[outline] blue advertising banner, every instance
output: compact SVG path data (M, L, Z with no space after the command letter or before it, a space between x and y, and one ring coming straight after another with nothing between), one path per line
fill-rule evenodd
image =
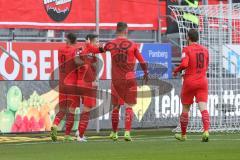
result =
M228 74L237 75L238 79L240 76L240 53L239 49L240 45L224 45L223 48L223 67L227 72Z
M171 44L148 43L144 43L143 45L142 43L141 49L140 49L145 60L146 61L148 62L149 76L152 79L157 79L161 78L164 79L168 79L172 78L172 63L171 59L172 55L172 48ZM139 71L136 75L140 75Z

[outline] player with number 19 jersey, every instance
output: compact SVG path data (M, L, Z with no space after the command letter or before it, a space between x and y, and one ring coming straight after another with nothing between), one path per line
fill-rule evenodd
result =
M184 78L181 94L181 100L183 104L192 104L193 102L194 97L196 98L196 102L207 102L208 100L208 86L207 73L209 62L209 54L207 49L201 45L196 43L192 43L192 44L184 48L183 47L182 59L181 64L174 70L174 74L176 74L181 71L184 71L183 80Z

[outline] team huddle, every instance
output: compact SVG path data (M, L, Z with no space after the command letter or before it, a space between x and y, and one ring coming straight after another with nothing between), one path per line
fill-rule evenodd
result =
M74 123L75 112L76 108L83 104L83 108L80 116L77 134L77 141L82 142L88 141L84 135L87 128L90 117L90 111L96 106L97 88L98 87L96 82L97 76L97 64L98 60L95 54L110 52L112 61L111 66L112 79L111 80L111 103L113 106L111 117L112 123L112 131L109 137L114 140L118 140L119 109L121 105L125 105L125 130L124 137L125 141L133 141L130 133L134 114L132 108L137 102L137 83L135 75L135 69L136 61L137 59L144 73L143 80L144 78L146 84L148 80L148 71L147 64L144 60L136 44L127 38L128 30L127 24L123 22L117 22L116 38L108 42L104 46L99 46L98 41L98 35L92 34L87 35L84 47L79 47L76 42L77 40L75 34L69 33L66 37L67 45L59 50L58 58L59 62L59 110L55 117L51 130L51 137L53 141L57 141L57 132L58 126L65 116L66 118L66 124L64 141L72 141L73 139L70 134L72 130ZM183 141L186 140L186 133L188 122L188 113L194 97L195 97L201 111L204 126L203 141L208 141L209 116L207 111L208 85L206 74L208 66L208 50L196 43L198 40L198 33L194 30L190 30L188 35L189 41L189 46L183 49L182 60L180 66L175 69L173 73L175 77L179 71L185 70L183 86L181 96L181 100L183 104L183 110L180 119L182 134L175 134L176 139Z

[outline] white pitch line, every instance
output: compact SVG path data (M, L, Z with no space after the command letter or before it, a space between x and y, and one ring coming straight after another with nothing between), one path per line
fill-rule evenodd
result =
M19 143L3 144L4 145L11 145L9 146L14 145L20 146L23 145L28 145L43 144L60 144L65 142L60 141L54 142L46 141L40 142L42 141L37 141L35 142L25 142ZM147 137L149 138L145 137L133 138L135 140L147 140L154 139L152 140L160 139L173 138L173 136L163 136L159 137ZM111 139L107 139L107 137L106 135L106 139L97 139L91 140L91 137L90 140L88 142L112 142L112 140ZM74 141L71 143L78 143L80 142Z
M143 141L147 141L145 142L151 141L160 140L160 139L164 141L174 141L178 142L177 141L173 136L163 136L159 137L147 137L137 138L133 138L134 142ZM30 145L47 144L66 144L63 142L59 141L57 142L28 142L9 144L4 144L2 145L13 146L19 146ZM215 138L211 139L210 137L210 141L240 141L240 139L239 138L235 139L219 139ZM104 142L111 142L112 144L112 140L105 139L101 139L99 140L94 140L86 142L87 143ZM201 141L201 139L189 139L186 141ZM122 140L120 140L115 143L123 142L125 141L121 139ZM71 142L77 144L77 143L81 144L79 142L75 141ZM193 136L198 136L196 135L195 135Z

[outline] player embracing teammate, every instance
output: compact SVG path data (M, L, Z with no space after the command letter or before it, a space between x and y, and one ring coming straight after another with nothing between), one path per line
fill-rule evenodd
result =
M86 36L86 40L87 42L84 49L82 51L79 56L78 61L79 59L78 77L77 84L78 88L82 91L81 96L83 106L83 110L80 115L80 118L78 128L77 137L77 141L82 142L86 142L87 140L84 134L87 128L89 122L90 114L91 109L95 107L96 105L97 85L96 86L97 70L97 61L96 54L101 53L104 51L102 47L98 47L98 35L94 34L90 34Z
M57 127L62 119L67 115L66 124L65 141L72 141L72 137L69 135L73 126L75 109L80 105L80 97L84 106L80 117L77 140L81 142L86 141L84 134L88 125L91 109L96 106L96 89L97 87L95 83L97 73L96 72L96 64L97 60L95 54L108 51L111 53L112 63L112 82L111 84L113 109L112 114L112 130L110 137L114 140L118 140L118 133L119 113L120 105L126 104L125 117L125 130L124 139L127 141L133 141L130 134L133 117L133 112L132 107L137 103L137 83L135 73L136 60L138 60L144 73L143 79L147 82L148 78L147 64L145 62L136 44L127 38L128 30L127 24L123 22L117 23L116 36L114 40L107 42L104 48L98 47L97 42L97 35L92 34L87 36L87 42L84 48L80 50L76 46L76 36L73 34L67 34L67 44L64 48L59 50L59 80L60 95L59 102L59 110L55 117L51 131L51 137L53 141L57 141ZM74 87L70 87L74 94L69 95L68 90L69 85ZM73 62L69 60L74 59Z
M88 124L89 116L89 112L92 107L96 106L96 87L94 84L96 77L96 59L95 54L99 53L104 51L97 44L97 35L91 34L86 37L86 43L84 47L79 47L76 43L77 38L75 34L69 33L66 37L66 44L63 48L59 49L58 62L59 60L59 110L56 115L51 128L51 139L56 142L57 138L57 132L58 126L66 115L66 127L64 141L71 141L73 140L70 135L74 122L75 113L75 109L80 106L80 97L84 106L83 111L81 115L78 128L80 135L77 140L80 141L86 141L83 135L85 131ZM90 94L90 97L85 95Z
M202 115L202 119L204 132L202 136L202 141L206 143L209 139L209 122L210 124L209 114L207 110L208 92L208 86L207 73L209 62L209 54L207 49L203 46L197 43L199 39L199 35L197 31L191 28L188 33L187 38L189 45L183 49L182 54L182 60L180 65L174 70L173 75L176 76L178 72L184 71L183 80L184 78L181 94L181 101L183 105L182 113L180 117L181 134L175 134L175 138L181 141L185 141L187 138L186 134L189 118L189 114L190 106L193 104L194 96Z
M114 140L118 140L118 133L119 113L120 105L126 104L125 117L125 130L124 139L127 141L131 141L132 139L130 134L133 117L133 112L132 107L136 104L137 92L137 84L135 74L135 70L136 60L138 60L144 72L144 78L147 82L148 78L147 65L138 49L138 46L127 38L128 30L127 24L123 22L119 22L117 25L116 35L116 39L113 40L106 43L106 44L103 50L100 46L97 50L92 48L92 50L84 51L82 55L87 55L91 53L99 53L104 51L108 51L111 53L112 65L112 80L111 84L113 109L112 114L112 130L110 137ZM89 112L92 108L96 106L96 96L83 96L84 109L80 116L79 129L78 128L79 135L77 139L78 141L82 142L86 141L84 134L88 124L90 114ZM96 69L90 67L90 72L84 72L88 74L84 76L88 78L82 81L82 80L78 78L78 86L82 85L85 87L93 87L92 89L96 88L96 86L91 85L91 81L95 81L96 77ZM91 45L96 46L96 36L92 35L89 39ZM91 66L97 61L89 61L89 58L86 58L84 64ZM78 73L79 77L84 74Z
M133 117L133 112L132 107L136 104L137 94L137 84L135 74L135 70L136 60L138 60L144 72L144 78L147 82L148 78L147 65L138 49L138 46L127 38L128 30L127 24L123 22L118 22L116 32L117 36L114 40L107 42L104 48L99 47L98 49L91 47L89 51L85 49L81 55L85 57L84 64L88 66L88 71L85 70L86 75L84 75L85 79L79 78L83 74L83 70L79 70L78 77L78 86L82 86L86 88L92 88L93 91L97 86L92 85L96 78L96 67L93 67L96 62L94 59L94 55L92 60L86 57L93 52L95 54L108 51L111 53L112 65L112 80L111 84L113 109L112 114L112 130L110 137L114 140L118 140L118 133L119 113L120 105L126 104L125 117L125 130L124 139L127 141L131 141L132 139L130 134ZM83 98L84 109L80 116L79 126L78 131L78 136L77 140L81 142L87 141L84 134L88 124L91 109L96 106L96 99L95 95L87 96L87 93ZM93 46L97 46L96 42L97 35L91 35L89 38L90 42L89 43Z
M79 101L79 97L76 93L74 86L76 86L77 80L77 66L74 61L75 55L76 57L78 47L76 43L77 41L76 35L69 33L66 37L66 44L63 48L59 49L58 61L59 63L59 110L56 115L51 128L51 137L53 141L57 141L57 132L58 126L65 116L66 116L66 127L64 140L67 141L71 141L72 139L70 135L74 122L75 111L76 107L78 107L80 103Z

